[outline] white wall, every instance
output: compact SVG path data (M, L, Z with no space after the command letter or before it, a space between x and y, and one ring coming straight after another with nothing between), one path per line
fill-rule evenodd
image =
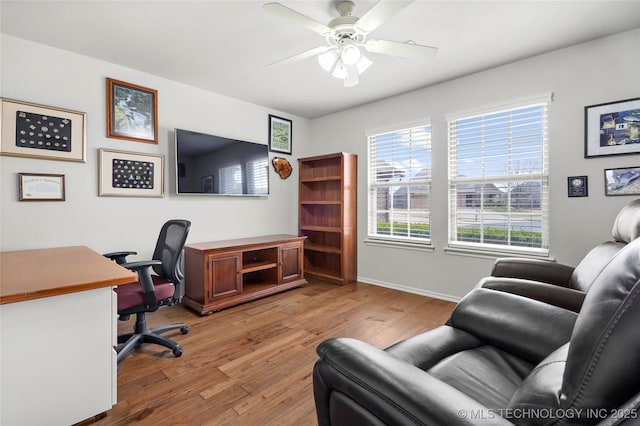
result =
M303 146L309 138L309 124L308 120L188 86L130 69L10 36L1 35L1 56L0 95L4 97L87 112L87 163L78 163L25 158L0 157L0 249L7 250L73 245L86 245L100 252L124 249L138 250L141 257L150 256L161 224L169 218L184 218L193 221L188 242L194 242L283 233L297 234L297 196L297 173L283 181L270 166L271 193L267 198L182 196L175 195L173 129L180 128L267 144L268 113L293 118L295 147ZM132 198L98 197L98 148L105 148L165 155L165 196L161 198ZM158 145L106 138L106 81L107 76L158 90L159 141ZM18 202L17 177L18 172L65 174L66 202ZM296 157L289 157L293 165Z
M358 206L358 277L363 281L404 289L418 293L457 297L464 295L482 276L488 274L493 260L465 257L444 253L447 241L447 165L446 114L470 110L552 92L555 100L550 104L550 254L560 262L575 265L591 247L611 237L612 222L619 209L635 197L604 197L603 169L614 167L640 166L640 155L623 155L584 159L584 106L631 98L640 96L640 29L529 59L314 120L311 124L311 142L302 154L306 156L333 151L346 151L358 154ZM433 166L431 226L434 252L427 252L367 245L363 243L367 236L367 172L366 131L429 119L433 126ZM567 176L589 175L589 198L567 198Z
M180 217L193 220L190 242L297 231L297 157L343 151L359 155L358 234L358 273L360 280L422 293L454 298L463 296L490 268L492 260L445 254L447 226L446 114L553 92L555 101L550 105L550 254L561 262L575 264L591 246L609 238L613 218L619 209L634 197L604 197L603 169L613 167L640 166L640 155L629 155L584 159L583 106L640 96L640 29L515 63L314 120L294 118L295 157L289 157L295 172L285 181L270 171L271 195L264 199L236 199L175 196L172 129L177 127L266 143L267 113L281 113L126 68L4 35L1 39L0 96L88 112L87 163L83 163L0 157L0 249L7 250L82 244L101 252L120 249L137 249L147 255L160 226L167 218ZM433 125L433 184L431 217L434 252L426 252L365 245L367 217L366 131L429 118ZM106 138L106 115L105 80L107 76L159 90L160 144L152 145ZM98 197L98 148L109 148L166 155L164 199ZM66 175L67 202L30 203L17 201L17 172L61 173ZM566 178L572 175L589 175L589 198L567 198Z

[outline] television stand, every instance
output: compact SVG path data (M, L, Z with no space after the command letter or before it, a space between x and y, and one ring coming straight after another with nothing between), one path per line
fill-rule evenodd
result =
M185 296L181 302L202 315L207 315L225 308L301 286L307 283L304 277L303 244L306 237L279 234L259 237L189 244L185 246Z

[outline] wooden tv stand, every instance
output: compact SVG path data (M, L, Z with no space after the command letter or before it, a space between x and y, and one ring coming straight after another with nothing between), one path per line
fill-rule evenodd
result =
M202 315L209 314L222 309L306 284L304 276L303 243L306 237L280 234L267 236L190 244L185 246L185 295L182 302Z

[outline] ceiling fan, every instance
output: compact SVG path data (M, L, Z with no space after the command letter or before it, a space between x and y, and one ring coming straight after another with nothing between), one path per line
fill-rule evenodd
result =
M436 53L437 48L429 46L420 45L413 42L401 42L385 40L367 39L368 35L392 16L415 0L379 0L365 15L360 18L351 15L355 4L351 1L341 1L336 4L336 9L340 15L325 25L279 3L266 3L263 7L268 11L305 27L325 37L328 45L317 47L285 59L276 62L267 66L288 64L317 55L321 67L335 77L344 80L344 87L351 87L358 84L360 75L373 63L363 55L360 49L364 48L367 52L391 55L396 57L420 59L430 57Z

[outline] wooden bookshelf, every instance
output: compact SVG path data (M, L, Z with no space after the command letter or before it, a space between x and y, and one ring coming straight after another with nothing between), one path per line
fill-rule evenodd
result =
M341 284L346 284L356 280L357 268L357 155L348 153L336 153L299 159L299 235L307 237L304 244L304 267L307 275Z

